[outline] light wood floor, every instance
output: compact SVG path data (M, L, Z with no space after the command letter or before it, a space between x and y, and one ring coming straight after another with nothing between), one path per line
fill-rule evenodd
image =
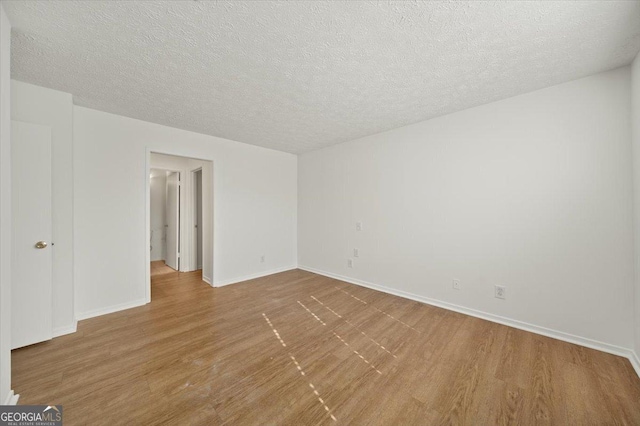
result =
M202 281L199 273L166 274L153 276L152 304L80 322L77 333L13 352L13 388L21 395L20 404L64 404L65 424L229 424L240 425L267 424L311 425L340 424L393 425L416 424L544 424L567 425L640 424L640 380L625 359L301 271L295 270L213 290Z
M153 276L167 274L175 273L179 272L166 265L165 261L161 260L157 261L154 261L150 262L150 275Z

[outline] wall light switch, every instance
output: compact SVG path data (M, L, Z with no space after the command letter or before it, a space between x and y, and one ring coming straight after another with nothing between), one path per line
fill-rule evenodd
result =
M358 248L354 248L353 251L353 256L357 258L358 256L359 258L359 250Z
M348 259L347 262L348 269L349 268L353 268L353 261L352 259Z
M356 222L356 230L358 231L362 231L363 229L363 227L362 222Z

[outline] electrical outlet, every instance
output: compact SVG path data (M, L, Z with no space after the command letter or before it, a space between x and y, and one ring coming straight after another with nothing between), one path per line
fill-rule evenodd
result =
M358 256L359 258L359 249L355 248L353 250L353 256L357 258Z
M461 290L460 281L461 280L454 279L452 282L452 288L456 290Z
M347 262L348 269L349 268L353 268L353 261L352 259L348 259Z
M362 222L356 222L356 231L361 231L363 230L363 226Z
M260 259L260 263L264 263L265 261L265 255L261 255Z
M506 298L506 289L504 286L500 286L496 285L495 288L495 298L504 299Z

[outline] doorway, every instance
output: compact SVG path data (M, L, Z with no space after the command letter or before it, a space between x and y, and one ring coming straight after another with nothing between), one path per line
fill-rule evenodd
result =
M151 301L151 289L152 278L158 275L174 274L186 272L200 274L201 280L211 286L213 271L213 163L207 160L150 152L148 164L148 230L149 270L149 285L148 300Z
M180 270L180 206L181 192L180 187L181 175L180 171L152 168L150 175L150 255L152 275L175 272Z

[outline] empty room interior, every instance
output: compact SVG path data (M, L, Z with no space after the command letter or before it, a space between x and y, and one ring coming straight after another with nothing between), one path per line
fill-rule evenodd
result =
M560 425L640 424L640 1L39 1L0 1L0 404L0 425L40 418L53 424L360 425Z

